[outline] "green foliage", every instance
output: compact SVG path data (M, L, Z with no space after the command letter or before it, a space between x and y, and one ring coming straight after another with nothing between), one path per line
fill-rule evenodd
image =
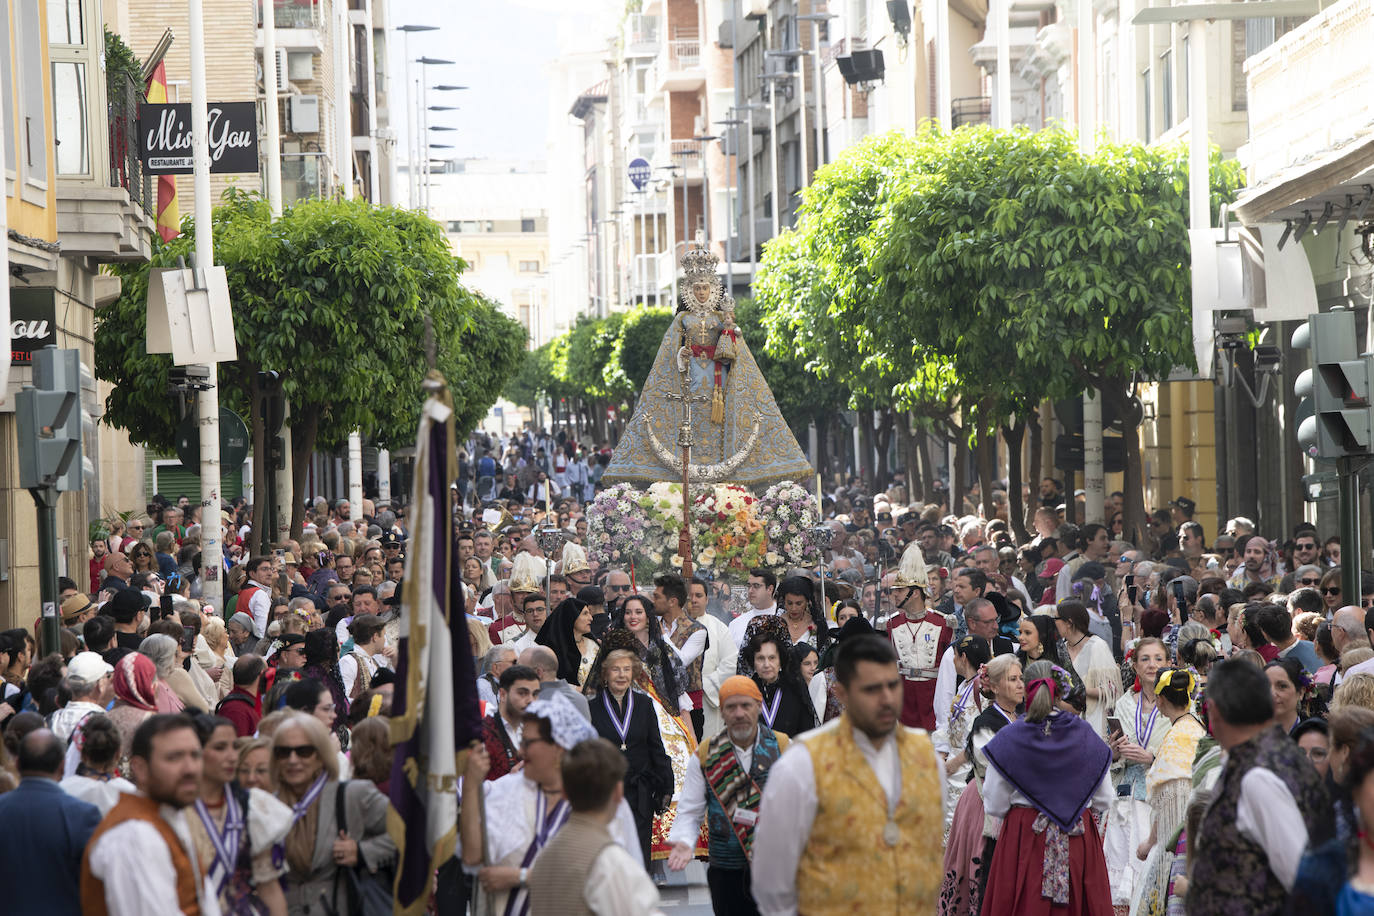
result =
M1088 386L1163 375L1177 365L1191 365L1191 314L1187 232L1187 148L1108 144L1085 157L1069 133L975 127L944 134L931 128L912 138L898 134L866 139L819 172L805 199L800 227L768 244L756 287L766 328L793 341L811 369L851 385L857 397L910 408L958 397L977 428L986 429L1010 416L1025 414L1039 399L1076 396ZM1242 180L1238 167L1213 155L1213 208L1233 197Z
M664 337L674 317L670 309L645 306L640 306L625 313L613 352L613 359L631 392L638 392L646 381Z
M137 88L142 89L142 66L133 52L118 34L105 27L104 32L105 64L107 96L110 101L123 100L121 78L127 78Z
M261 198L232 190L214 211L216 260L227 268L239 360L219 365L222 402L229 406L246 404L260 370L278 370L295 418L317 418L317 446L336 449L355 428L384 448L412 443L423 395L425 315L431 318L439 368L449 378L465 424L478 422L517 367L524 332L488 302L464 290L458 279L462 261L453 257L439 225L416 211L374 207L363 201L310 200L289 208L275 221ZM105 421L128 431L132 442L170 451L177 417L167 386L170 357L145 353L148 264L115 267L124 282L120 297L99 313L96 329L96 375L112 383ZM187 218L181 236L166 245L155 239L152 266L174 266L179 255L191 261L193 227Z
M775 398L780 411L790 427L801 436L812 421L846 407L850 397L850 390L829 377L823 378L808 370L804 361L792 344L792 340L773 333L762 322L762 311L756 300L745 298L736 302L736 323Z

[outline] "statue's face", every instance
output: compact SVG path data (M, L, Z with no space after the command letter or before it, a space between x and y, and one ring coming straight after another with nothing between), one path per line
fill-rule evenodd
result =
M692 293L698 303L704 305L708 303L712 297L713 289L714 285L712 281L703 279L694 282L692 286Z

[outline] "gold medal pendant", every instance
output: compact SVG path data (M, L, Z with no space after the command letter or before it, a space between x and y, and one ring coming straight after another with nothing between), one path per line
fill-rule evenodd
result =
M885 825L883 832L883 838L885 843L890 847L896 847L900 837L898 827L895 821L889 820Z

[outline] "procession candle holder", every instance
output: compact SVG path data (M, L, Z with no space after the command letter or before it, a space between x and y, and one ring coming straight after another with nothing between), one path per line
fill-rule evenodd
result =
M566 537L562 530L551 525L545 525L539 529L536 535L536 541L545 556L546 567L545 588L546 604L550 602L550 580L554 566L553 553L565 542Z
M825 579L826 569L825 555L833 540L834 531L824 524L819 524L809 530L819 549L818 556L818 565L820 576L820 604L829 617L829 604L827 595Z

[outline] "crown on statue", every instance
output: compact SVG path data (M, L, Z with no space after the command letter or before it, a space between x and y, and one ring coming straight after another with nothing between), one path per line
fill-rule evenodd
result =
M680 262L684 272L685 278L688 283L700 279L716 279L719 260L707 247L693 247L684 254Z

